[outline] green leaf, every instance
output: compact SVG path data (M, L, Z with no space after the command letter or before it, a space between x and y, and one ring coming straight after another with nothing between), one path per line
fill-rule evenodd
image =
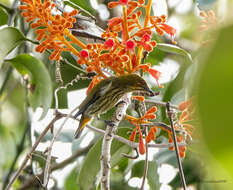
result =
M81 73L81 71L72 67L72 65L79 68L79 66L74 58L71 54L67 52L63 52L62 55L62 56L65 60L65 62L62 62L61 65L61 72L62 78L64 82L64 84L66 84L72 81L77 75ZM67 89L68 91L77 90L85 88L87 88L91 81L89 80L79 80L79 81L73 84L73 86L69 86ZM70 65L68 65L67 61L68 62L69 62Z
M143 175L145 162L146 161L142 160L137 162L133 165L131 175L131 178L136 177L137 177L141 178Z
M158 175L156 162L153 161L149 161L148 164L148 170L147 177L150 188L150 189L155 190L159 190L160 185L159 180L159 175ZM142 178L144 173L145 160L141 160L139 161L138 161L133 165L131 173L131 178L135 177Z
M90 1L82 0L73 0L67 1L65 0L64 3L69 5L73 7L74 8L79 9L75 6L71 4L73 3L79 6L92 14L96 11L92 8L92 7L90 3Z
M43 112L40 118L41 119L45 116L47 112L51 105L52 99L52 83L48 72L46 68L42 62L34 57L30 55L26 54L21 54L23 55L19 55L14 58L10 60L8 60L12 65L20 74L24 75L28 74L30 77L30 84L35 87L34 91L29 93L29 98L30 104L34 110L39 106L43 106Z
M96 180L98 174L100 170L100 158L101 154L102 138L91 148L91 149L88 153L85 159L81 169L80 172L78 179L80 187L83 190L90 189ZM121 152L122 153L126 153L127 155L131 149L129 146L115 140L113 140L111 148L111 167L114 167L122 158ZM127 132L131 129L129 128L119 128L117 134L121 136L127 136Z
M211 154L218 163L213 165L212 170L216 175L216 177L226 179L227 181L232 181L233 177L233 167L232 163L233 153L233 143L232 139L233 129L232 125L233 123L232 111L233 103L233 63L233 52L232 54L233 44L231 40L233 28L233 24L221 29L219 32L218 38L212 49L205 59L203 59L203 63L199 64L201 67L199 71L200 75L197 101L199 110L198 115L200 115L203 137L206 143L208 149ZM233 183L226 183L227 187L219 189L233 189ZM222 169L226 170L231 177L231 179L227 180L227 177ZM215 167L219 164L222 167Z
M65 190L80 190L80 189L77 184L76 179L78 174L78 170L76 168L72 170L70 174L69 174L65 180L65 186L64 184Z
M160 189L160 185L157 165L156 162L150 161L148 163L148 171L147 175L148 183L150 187L151 190L158 190Z
M24 41L26 40L26 39L22 33L17 29L13 27L6 27L1 29L0 30L1 41L0 46L0 64L2 63L6 55L8 55L10 52Z
M6 11L0 7L0 26L4 25L8 23L8 15Z
M157 164L157 165L168 164L175 166L173 167L178 167L175 153L174 151L171 151L167 149L160 149L158 153L156 155L155 153L154 159Z
M184 56L186 60L190 63L192 63L192 58L190 54L188 52L181 48L175 45L162 43L157 43L157 46L156 46L158 49L168 53L170 53Z

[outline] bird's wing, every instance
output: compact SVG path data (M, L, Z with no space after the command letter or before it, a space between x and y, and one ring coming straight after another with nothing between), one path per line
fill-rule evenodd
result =
M92 104L110 89L112 84L111 80L108 80L106 79L101 81L96 85L95 85L91 91L89 93L82 103L81 103L79 107L79 111L76 113L74 117L76 118L81 114Z

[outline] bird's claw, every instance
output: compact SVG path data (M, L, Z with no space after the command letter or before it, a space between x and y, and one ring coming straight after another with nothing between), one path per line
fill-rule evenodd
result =
M111 120L104 120L105 124L109 126L114 127L115 126L115 122Z

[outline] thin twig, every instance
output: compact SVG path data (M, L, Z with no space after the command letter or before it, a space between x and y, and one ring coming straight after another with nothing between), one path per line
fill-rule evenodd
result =
M157 105L166 107L166 102L163 102L150 99L146 99L145 102L146 103L151 103ZM170 104L170 108L177 109L179 109L178 106Z
M20 0L15 0L13 3L11 10L9 19L8 20L8 26L11 26L13 24L15 17L15 16L17 12L17 8L18 2Z
M146 142L146 149L145 162L143 175L142 182L140 189L140 190L144 190L145 183L148 171L148 156L149 152L148 149L148 145ZM146 113L146 107L145 102L140 102L139 107L141 111L140 117ZM148 128L146 124L144 127L143 125L144 130L142 131L144 131L144 135L147 136L148 132Z
M184 174L181 161L179 154L179 151L176 138L176 133L174 127L173 121L172 118L172 114L173 114L171 109L170 104L171 103L167 102L166 106L168 118L169 118L170 123L172 131L172 133L175 149L177 159L179 170L180 175L183 187L184 190L188 189L186 187L186 183Z
M0 96L1 96L4 90L9 79L13 69L10 65L8 69L6 72L6 74L1 87L0 90Z
M73 109L68 115L60 126L56 133L53 137L51 141L50 146L48 148L48 154L46 162L46 164L44 172L44 178L43 187L46 187L47 189L47 183L48 185L50 171L51 157L52 147L56 139L59 135L68 119L69 119L76 110L80 108L78 107L77 107Z
M137 148L139 147L139 143L134 142L126 139L120 136L116 135L114 135L113 138L131 147L132 148ZM162 144L148 144L148 148L168 148L174 145L172 144L174 143L164 143ZM98 128L94 127L90 125L86 125L86 127L90 129L103 135L105 134L105 131ZM181 146L185 146L187 144L183 143L180 143L177 145Z
M122 99L123 100L122 103L118 104L117 109L112 119L112 126L108 125L107 126L106 131L104 135L103 140L101 154L101 190L110 190L110 167L111 169L110 162L111 156L110 152L111 148L111 144L115 133L120 122L124 117L130 101L129 95L125 95Z
M121 155L127 158L132 159L137 159L139 156L138 149L137 148L133 149L135 150L136 154L135 156L128 155L124 153L121 153Z
M46 134L51 127L52 127L54 123L62 117L61 115L57 114L48 125L43 131L34 144L29 152L24 159L22 163L16 172L7 186L5 190L9 190L15 181L19 176L21 172L24 168L26 165L26 164L31 157L33 152L34 152L38 145L42 139Z
M87 153L94 144L96 142L91 142L87 147L81 148L79 149L70 156L70 157L59 163L55 163L51 165L51 172L59 169L63 168L69 164L73 162L80 156ZM35 176L33 176L28 179L28 180L23 183L21 187L18 188L18 190L24 190L30 188L28 187L32 187L35 182ZM42 172L41 174L37 175L38 179L41 181L43 177L44 173Z
M17 145L16 152L14 159L7 174L5 179L3 183L3 190L6 187L10 179L10 177L13 171L14 171L15 165L16 164L19 157L23 150L25 142L27 132L29 129L31 125L30 126L30 122L27 121L26 124L23 134L22 138L21 139L19 144Z

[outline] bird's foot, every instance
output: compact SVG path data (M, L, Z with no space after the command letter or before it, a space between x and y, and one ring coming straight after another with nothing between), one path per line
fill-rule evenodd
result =
M115 122L111 120L104 120L105 124L109 126L114 127L115 126Z
M103 121L106 125L108 125L112 127L116 126L115 125L114 121L111 120L107 120L101 119L99 115L98 114L97 118L99 121Z
M123 100L122 100L118 102L115 107L117 107L121 104L125 104L126 102Z

